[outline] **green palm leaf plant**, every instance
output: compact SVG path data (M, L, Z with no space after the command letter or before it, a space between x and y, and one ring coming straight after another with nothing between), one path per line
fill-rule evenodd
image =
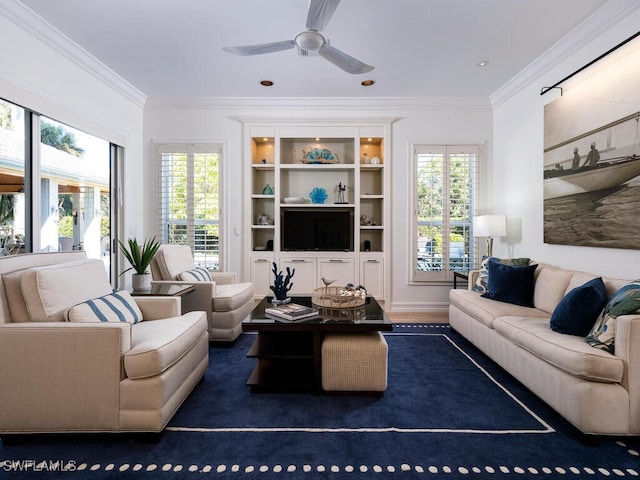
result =
M160 243L156 241L156 237L149 239L145 239L141 247L135 237L133 238L129 238L126 244L119 240L120 249L131 266L131 267L122 272L123 274L132 269L139 274L145 274L150 264L152 259L160 246Z

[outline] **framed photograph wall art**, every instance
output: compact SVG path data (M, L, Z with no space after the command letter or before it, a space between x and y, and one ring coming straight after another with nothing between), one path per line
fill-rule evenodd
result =
M563 94L544 107L544 162L543 173L544 195L544 242L552 244L631 249L640 249L640 158L640 82L637 65L640 65L640 38L637 38L593 65L563 86Z

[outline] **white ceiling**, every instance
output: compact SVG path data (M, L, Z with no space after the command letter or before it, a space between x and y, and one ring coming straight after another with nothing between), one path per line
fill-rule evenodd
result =
M351 76L320 57L299 57L295 49L258 56L240 57L223 51L221 47L289 40L305 29L308 1L302 0L20 0L25 5L148 97L488 97L594 13L608 0L343 0L323 33L335 47L375 67L371 73ZM361 87L360 81L371 78L377 83L371 87ZM263 87L258 82L264 79L275 81L274 87ZM477 65L483 59L491 62L483 68Z

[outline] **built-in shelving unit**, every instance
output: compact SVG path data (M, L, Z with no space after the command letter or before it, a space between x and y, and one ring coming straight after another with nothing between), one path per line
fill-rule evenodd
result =
M257 296L269 295L272 279L271 268L274 261L282 271L288 266L297 269L293 281L292 294L310 294L313 289L322 285L321 277L336 279L336 285L350 282L363 285L379 300L385 300L387 289L390 207L384 196L390 192L390 131L392 120L343 122L271 122L243 119L245 140L246 186L249 196L245 210L247 219L244 238L246 257L246 277L251 279ZM286 250L283 244L283 213L288 210L316 212L347 211L351 217L352 247L340 251L306 250ZM309 195L315 188L325 189L327 197L324 203L313 203Z

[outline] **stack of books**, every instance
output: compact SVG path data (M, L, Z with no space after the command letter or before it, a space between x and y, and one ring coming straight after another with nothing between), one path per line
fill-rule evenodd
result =
M319 315L319 311L315 308L293 303L290 303L281 305L265 308L265 313L280 318L292 321L317 316Z

